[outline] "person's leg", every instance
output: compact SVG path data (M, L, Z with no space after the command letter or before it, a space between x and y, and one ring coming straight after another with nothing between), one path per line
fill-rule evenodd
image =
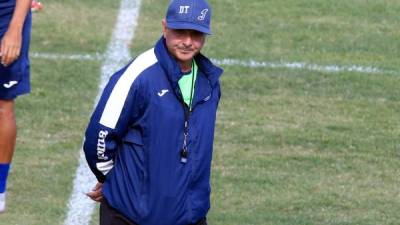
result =
M13 152L16 140L16 122L14 112L14 100L0 100L0 163L2 164L6 163L10 163L13 155Z
M3 212L5 209L5 196L7 179L10 166L14 150L16 139L16 122L14 112L14 100L0 100L0 212Z

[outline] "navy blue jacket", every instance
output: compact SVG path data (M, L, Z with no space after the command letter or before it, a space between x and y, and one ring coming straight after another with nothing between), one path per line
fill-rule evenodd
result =
M185 117L186 106L183 102L178 82L182 75L180 68L175 60L166 49L165 39L161 38L153 49L146 51L111 77L93 114L86 132L84 147L86 158L90 167L100 182L104 182L103 194L111 206L130 219L141 225L186 225L197 221L206 216L210 206L210 174L216 113L220 95L219 78L223 70L213 65L203 54L198 54L195 59L199 69L196 80L192 111ZM183 144L185 118L188 118L188 150L187 163L181 163L181 152Z

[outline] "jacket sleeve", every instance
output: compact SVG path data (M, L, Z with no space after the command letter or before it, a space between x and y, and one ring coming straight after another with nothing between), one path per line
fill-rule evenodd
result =
M127 68L123 68L111 77L102 94L92 115L85 133L85 138L83 147L86 159L91 170L97 178L99 182L104 182L108 172L113 168L116 154L124 136L129 126L139 114L140 108L138 81L134 80L131 84L127 84L124 74Z

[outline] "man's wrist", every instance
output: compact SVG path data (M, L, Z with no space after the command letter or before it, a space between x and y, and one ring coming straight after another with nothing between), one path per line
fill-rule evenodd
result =
M23 27L24 27L24 23L23 22L15 21L11 21L9 27L8 26L8 31L13 32L22 33Z

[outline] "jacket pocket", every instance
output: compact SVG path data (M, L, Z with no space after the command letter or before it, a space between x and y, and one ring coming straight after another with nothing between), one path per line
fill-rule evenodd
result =
M119 158L119 160L124 162L129 165L130 169L127 173L130 173L129 177L134 179L138 179L140 186L140 193L143 194L146 192L146 182L148 178L147 165L146 154L142 137L141 133L138 130L130 129L123 139L123 150L119 156L124 158Z

